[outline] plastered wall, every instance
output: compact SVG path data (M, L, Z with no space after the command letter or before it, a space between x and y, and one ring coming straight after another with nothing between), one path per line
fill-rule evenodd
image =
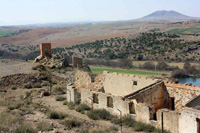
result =
M104 71L103 75L105 76L105 80L103 84L104 84L104 89L106 93L109 93L116 96L123 96L127 95L136 91L152 84L156 82L157 80L158 79L147 78L138 76L123 74L115 73L111 73ZM137 85L134 85L133 82L136 81L137 83Z
M180 116L178 112L165 109L160 109L162 110L158 110L157 113L157 127L161 129L162 127L162 122L163 124L164 130L171 131L169 132L175 133L179 133L179 116ZM162 120L162 112L163 114L163 123Z
M130 114L129 113L129 105L128 103L130 102L122 100L122 98L117 96L113 96L105 93L90 91L86 89L83 89L81 92L81 103L84 103L90 106L93 105L93 109L105 109L114 114L118 115L121 113L117 110L119 109L122 113L124 115ZM98 104L94 103L92 103L92 99L93 93L98 94L99 103ZM113 108L107 106L107 97L112 97L113 99Z
M196 110L188 108L184 108L183 110L182 108L181 114L179 120L179 133L198 133L197 130L197 118L199 118L200 120L200 111L198 110Z

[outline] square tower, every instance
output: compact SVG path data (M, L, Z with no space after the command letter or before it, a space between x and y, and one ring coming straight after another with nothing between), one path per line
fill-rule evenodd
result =
M42 43L41 42L40 47L41 56L45 56L50 57L52 56L51 47L51 43Z

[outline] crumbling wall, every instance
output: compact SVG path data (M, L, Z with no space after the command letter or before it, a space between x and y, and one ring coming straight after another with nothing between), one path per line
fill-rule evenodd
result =
M192 86L186 85L176 84L172 82L167 82L166 80L165 85L170 96L170 97L174 97L175 99L175 109L180 109L182 107L192 99L197 96L200 95L200 87L196 86Z
M86 89L83 89L81 92L81 103L84 103L90 106L94 109L105 109L113 114L119 115L120 114L119 110L121 111L123 115L125 115L129 114L129 105L128 103L130 102L122 100L122 98L118 96L115 96L108 94L100 92L91 91ZM98 99L99 103L93 103L93 94L97 94L98 95ZM113 105L112 107L108 107L108 99L106 98L111 97L113 101Z
M158 79L147 78L138 76L123 74L115 73L111 73L104 71L103 75L105 76L104 89L106 93L111 93L113 95L118 96L122 96L127 95L145 87L151 84L156 82L157 80Z
M78 67L79 68L83 66L83 59L79 57L75 56L72 56L72 66L74 67Z
M182 109L179 121L179 133L197 133L199 132L198 129L200 125L199 126L198 121L200 118L200 111L198 110L187 108L183 108L185 109Z
M149 106L145 104L141 103L138 103L136 106L136 120L144 123L150 123L150 113Z
M99 90L103 90L104 87L103 86L104 79L105 79L103 75L98 75L94 77L91 77L90 73L82 71L77 71L75 75L75 80L74 84L75 86L78 90L87 89L95 91Z
M154 106L156 112L159 109L168 107L168 103L169 97L168 93L165 87L163 82L159 82L161 83L156 84L145 90L140 92L134 96L130 98L132 99L136 99L138 103L144 103Z
M157 127L161 129L162 129L162 123L163 125L164 130L171 131L169 132L175 133L179 133L179 116L180 116L178 112L169 110L167 109L160 109L162 110L158 110L157 113Z
M40 45L40 50L41 54L39 55L43 56L47 56L51 57L52 56L51 47L51 43L43 43L41 44Z

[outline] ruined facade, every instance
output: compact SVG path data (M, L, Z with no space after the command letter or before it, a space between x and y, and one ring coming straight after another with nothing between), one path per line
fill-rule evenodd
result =
M76 68L79 67L77 68L81 68L83 65L83 59L74 55L72 57L72 66Z
M51 43L41 43L40 46L40 55L42 56L46 56L51 57L52 56L51 47Z
M200 97L197 97L199 94L200 87L184 85L179 85L174 83L161 80L131 75L105 72L99 75L94 77L88 73L79 71L76 75L76 80L74 83L74 87L81 92L81 103L84 103L94 109L105 109L115 115L120 115L120 111L124 115L129 115L136 120L145 123L150 124L158 128L163 128L173 133L199 133L200 129Z
M50 60L52 56L51 45L51 43L41 43L40 46L40 55L39 56L35 58L34 63L35 63L45 58L46 60Z

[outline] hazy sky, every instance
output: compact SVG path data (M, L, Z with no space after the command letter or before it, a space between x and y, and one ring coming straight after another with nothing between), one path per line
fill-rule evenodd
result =
M21 24L41 23L52 22L61 22L84 21L102 21L121 20L125 20L139 18L146 15L158 10L174 10L189 16L200 17L200 0L0 0L0 25Z

